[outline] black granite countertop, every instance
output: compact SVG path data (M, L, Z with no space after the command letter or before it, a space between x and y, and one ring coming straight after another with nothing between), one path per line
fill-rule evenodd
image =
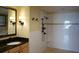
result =
M25 43L28 43L29 41L29 39L28 38L18 37L15 37L7 39L3 40L0 40L0 53L4 52L15 47L16 47ZM14 45L8 45L6 44L11 42L22 42L20 44Z

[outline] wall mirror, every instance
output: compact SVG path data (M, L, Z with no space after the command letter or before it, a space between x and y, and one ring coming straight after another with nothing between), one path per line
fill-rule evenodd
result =
M11 36L12 35L16 35L16 24L17 14L17 10L12 8L6 7L4 7L0 6L0 37Z

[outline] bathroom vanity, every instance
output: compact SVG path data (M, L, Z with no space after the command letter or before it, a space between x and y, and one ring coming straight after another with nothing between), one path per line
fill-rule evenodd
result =
M5 40L1 40L0 43L0 53L27 53L28 51L28 47L29 49L28 44L29 39L28 38L18 37L13 37L15 38L10 38Z
M8 7L4 7L0 6L0 53L24 53L28 52L28 43L29 39L27 38L21 37L17 37L9 38L7 39L6 37L16 36L17 34L17 10L13 8ZM6 38L5 40L2 40L2 38Z

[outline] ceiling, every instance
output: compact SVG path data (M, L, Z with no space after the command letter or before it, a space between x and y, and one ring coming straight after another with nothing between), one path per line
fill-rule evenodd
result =
M41 6L40 8L44 11L48 12L49 13L60 12L64 12L73 11L71 12L75 11L79 11L79 6Z

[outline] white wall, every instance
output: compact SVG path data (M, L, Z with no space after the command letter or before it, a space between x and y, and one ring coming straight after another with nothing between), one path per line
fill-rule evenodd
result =
M34 53L43 52L43 51L46 47L44 40L43 42L42 39L41 26L41 19L45 14L37 7L31 7L31 12L30 16L31 14L30 25L30 38L29 42L30 52ZM38 21L34 20L32 21L33 16L34 18L38 18Z
M48 47L54 48L58 48L63 49L75 51L79 51L79 25L71 25L69 29L65 29L65 26L67 25L48 25L48 32L47 30L48 36L48 43L49 41ZM73 11L75 12L64 12L62 13L63 12L59 13L50 14L49 17L49 23L64 23L64 21L70 21L70 23L79 23L79 12Z

